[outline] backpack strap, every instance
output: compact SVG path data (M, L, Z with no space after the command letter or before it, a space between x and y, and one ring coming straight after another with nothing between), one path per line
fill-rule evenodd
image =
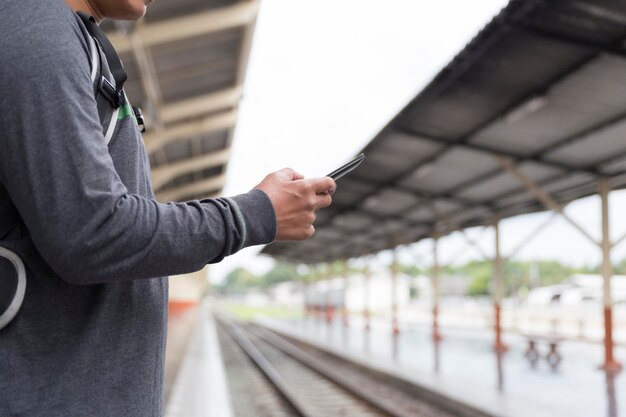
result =
M125 95L123 89L124 84L127 79L127 75L119 58L114 48L104 33L100 28L93 17L83 12L78 11L77 14L81 19L87 30L92 37L96 39L106 58L107 63L114 80L114 84L101 74L98 85L98 89L116 110L125 103Z

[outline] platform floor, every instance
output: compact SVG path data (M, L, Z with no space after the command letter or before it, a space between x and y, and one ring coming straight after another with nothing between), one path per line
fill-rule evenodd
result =
M209 301L200 304L194 309L174 317L170 316L168 328L168 346L166 354L165 397L165 417L233 417L232 408L214 319L211 310Z
M174 383L181 367L182 362L187 350L188 345L190 341L193 329L197 326L198 312L198 308L194 307L184 311L169 315L168 320L168 330L165 361L164 388L164 395L165 405L169 401Z
M395 343L387 323L382 321L373 321L369 334L363 330L363 322L358 318L352 318L346 329L339 318L329 327L323 319L310 317L290 320L258 319L264 324L326 347L335 352L383 370L389 371L457 400L466 402L495 416L512 417L626 417L626 372L611 376L597 368L603 357L603 346L596 344L565 341L559 347L563 359L557 371L553 371L542 357L536 368L532 368L524 356L526 341L518 335L504 335L510 349L498 359L492 347L494 336L487 330L481 331L441 330L445 340L437 344L432 342L430 329L426 327L403 328ZM618 348L615 353L617 358L626 361L626 349ZM545 352L547 347L539 347Z

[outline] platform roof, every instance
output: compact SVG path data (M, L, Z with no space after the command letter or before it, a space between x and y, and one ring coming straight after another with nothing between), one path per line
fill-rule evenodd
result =
M119 53L129 76L126 85L126 92L133 104L141 106L146 117L148 130L144 135L144 141L151 161L153 186L159 201L181 201L220 195L224 184L226 168L230 155L232 135L237 118L238 103L241 98L245 72L259 4L258 0L174 0L170 1L157 1L149 8L145 19L136 24L104 22L102 26Z
M495 218L503 218L545 210L545 206L523 184L544 192L560 205L598 192L598 177L610 177L613 188L626 187L626 3L605 0L586 1L568 0L512 0L363 150L367 159L356 171L339 181L333 206L319 211L315 236L306 242L280 242L267 246L262 253L297 262L316 263L356 257L468 227L492 224Z

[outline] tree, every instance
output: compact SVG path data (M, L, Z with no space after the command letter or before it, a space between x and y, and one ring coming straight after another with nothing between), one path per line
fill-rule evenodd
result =
M260 284L260 279L251 272L246 269L241 267L237 267L227 274L223 282L219 287L221 292L226 292L230 293L239 292L258 285Z
M295 281L300 279L300 275L297 270L297 266L291 263L281 262L280 261L275 263L273 267L266 274L261 277L261 281L263 286L270 286L277 283L288 281Z

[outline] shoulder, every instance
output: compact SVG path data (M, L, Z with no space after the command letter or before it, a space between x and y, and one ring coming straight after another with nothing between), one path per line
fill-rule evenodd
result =
M58 73L71 73L73 78L85 76L89 79L90 66L88 45L79 21L76 16L65 4L63 0L7 0L0 8L0 62L4 63L0 68L0 82L16 82L23 83L30 77L44 78L51 77Z

